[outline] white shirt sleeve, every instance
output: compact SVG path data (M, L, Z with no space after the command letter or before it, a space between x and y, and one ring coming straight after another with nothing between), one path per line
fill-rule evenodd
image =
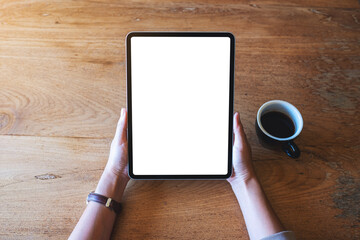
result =
M291 231L281 231L283 232L279 232L274 234L261 239L259 240L296 240L294 233Z

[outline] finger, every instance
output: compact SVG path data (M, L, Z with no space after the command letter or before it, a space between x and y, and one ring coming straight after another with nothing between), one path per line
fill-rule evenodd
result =
M234 146L235 135L233 132L233 144Z
M118 144L125 143L127 140L127 112L125 108L122 108L120 118L118 122L114 139Z
M238 118L239 129L240 127L240 133L242 140L246 141L246 135L242 124L240 119L240 115Z
M247 140L244 129L243 128L242 124L240 120L240 117L238 112L237 111L234 115L234 133L235 137L234 144L235 146L242 147L246 144L247 144Z
M239 113L237 112L235 112L233 118L233 128L234 140L234 144L232 145L239 146L240 142L239 141L241 136L240 135L240 130L239 119L238 121L239 117Z

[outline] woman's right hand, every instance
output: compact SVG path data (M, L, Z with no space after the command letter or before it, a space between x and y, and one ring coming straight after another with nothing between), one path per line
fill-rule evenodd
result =
M233 171L231 177L226 180L232 185L235 183L242 183L256 176L252 164L251 149L246 137L243 127L240 121L239 113L237 111L233 117L233 139L234 137L233 146Z
M274 234L285 230L272 208L263 191L254 171L251 159L251 150L241 123L240 121L239 114L236 112L233 119L233 135L234 139L233 150L233 172L231 177L226 180L231 184L231 186L236 196L243 214L247 228L249 233L250 239L261 239ZM293 233L283 232L281 236L289 234L293 237Z

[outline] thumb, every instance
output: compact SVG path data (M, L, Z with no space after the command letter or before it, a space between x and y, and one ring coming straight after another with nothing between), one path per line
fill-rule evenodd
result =
M234 138L233 145L235 146L239 146L240 142L240 137L241 139L240 132L240 122L239 113L237 112L235 112L233 118L233 126Z
M247 138L241 122L240 119L240 117L238 112L237 111L234 115L234 120L233 129L235 137L234 144L234 146L239 147L241 150L244 146L248 145Z
M127 140L127 112L125 108L122 108L120 118L118 122L115 135L114 140L117 144L121 144L126 142Z

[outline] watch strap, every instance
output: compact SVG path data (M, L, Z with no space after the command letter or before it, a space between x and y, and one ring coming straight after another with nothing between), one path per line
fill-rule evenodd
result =
M92 192L90 192L87 198L87 204L89 201L93 201L99 203L112 210L117 214L120 213L121 209L121 203L118 202L112 199L102 195Z

